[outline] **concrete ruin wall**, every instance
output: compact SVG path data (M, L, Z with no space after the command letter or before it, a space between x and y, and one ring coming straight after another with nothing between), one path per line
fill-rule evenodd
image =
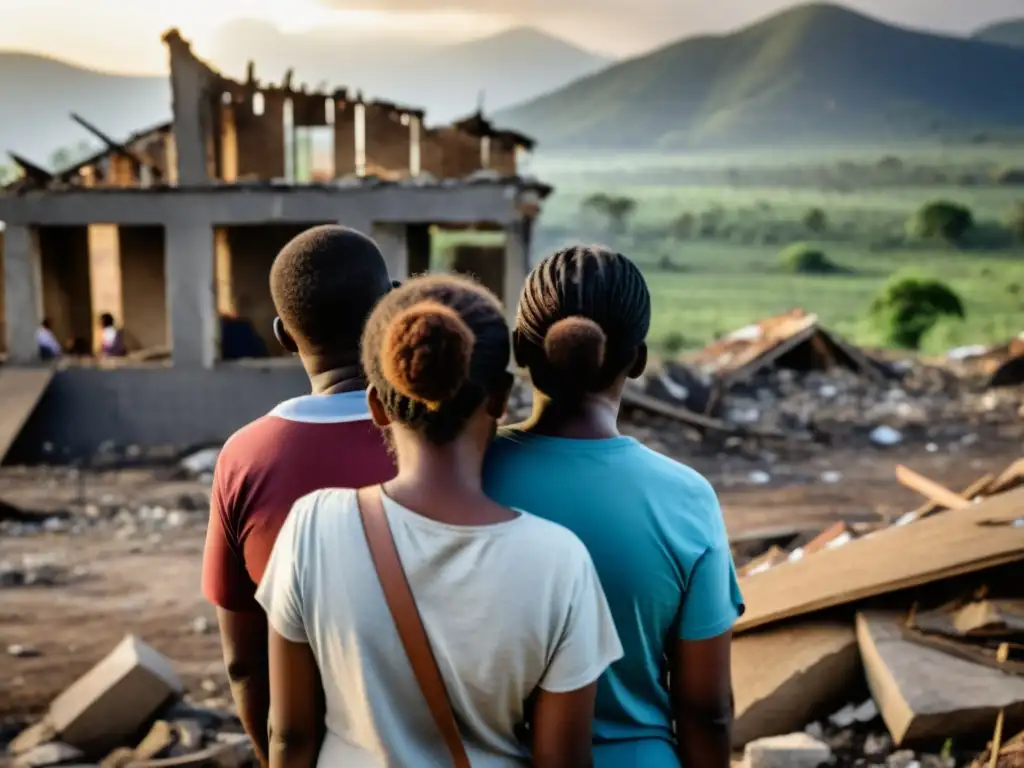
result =
M481 151L479 138L450 127L444 127L425 131L421 141L421 160L422 170L440 178L461 178L481 169Z
M370 176L376 175L382 178L398 178L408 176L410 172L410 125L402 122L402 115L389 107L373 104L367 104L365 109L366 115L366 136L365 141L366 163L366 174Z
M356 168L355 139L355 113L354 104L339 99L336 103L334 129L334 160L335 174L338 178L355 174Z
M90 276L88 228L83 226L43 227L39 230L40 263L42 283L43 316L50 320L54 334L63 345L75 340L82 340L88 345L92 344L95 323L90 292Z
M101 445L109 441L122 448L134 445L144 449L166 446L186 447L207 442L222 442L241 426L269 411L280 401L309 392L308 380L300 366L278 364L259 369L245 365L221 367L217 370L154 368L129 368L110 370L83 368L58 371L5 460L13 464L42 462L65 463L93 456Z
M166 298L165 255L164 230L158 226L126 226L119 228L122 307L122 317L118 320L123 323L125 334L134 344L146 349L161 348L169 345L169 324Z
M243 180L284 178L286 171L284 114L286 97L281 91L263 91L263 113L257 116L253 109L253 99L245 99L235 102L232 106L237 145L237 178Z

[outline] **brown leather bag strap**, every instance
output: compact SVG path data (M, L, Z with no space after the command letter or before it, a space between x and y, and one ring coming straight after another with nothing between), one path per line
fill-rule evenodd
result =
M472 768L456 722L447 691L419 613L397 550L381 497L380 485L358 490L358 505L371 556L389 609L413 672L435 722L445 741L455 768Z

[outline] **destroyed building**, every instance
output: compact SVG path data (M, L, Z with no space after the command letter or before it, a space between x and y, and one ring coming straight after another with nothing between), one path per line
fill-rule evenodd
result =
M21 177L0 193L2 283L0 353L6 356L7 368L38 362L36 332L41 318L48 318L58 339L85 352L99 348L98 315L108 311L124 329L138 360L170 358L176 381L141 378L140 366L93 381L94 393L118 418L125 416L127 396L139 408L147 407L140 394L124 395L122 388L149 386L176 392L215 392L245 380L237 370L225 374L219 343L221 318L244 315L275 355L268 271L277 252L294 235L314 224L340 223L371 234L381 246L394 278L429 271L432 235L442 229L475 229L504 234L504 246L474 249L457 266L480 276L513 310L528 267L532 223L551 188L519 175L520 156L534 147L531 138L498 128L479 113L450 125L427 127L423 110L370 99L350 88L316 89L293 83L290 71L277 85L260 82L251 63L244 81L232 80L202 61L175 29L163 36L170 58L171 119L120 141L102 132L102 114L71 117L103 145L102 151L53 173L12 152ZM273 396L301 393L301 370L266 370L260 382L267 394L246 406L210 404L218 429L186 434L168 413L161 424L140 425L123 438L178 442L219 437L272 403ZM52 382L40 371L35 396L25 390L29 410L44 386L69 392L69 379L101 371L60 371ZM82 439L83 447L101 442L98 434Z

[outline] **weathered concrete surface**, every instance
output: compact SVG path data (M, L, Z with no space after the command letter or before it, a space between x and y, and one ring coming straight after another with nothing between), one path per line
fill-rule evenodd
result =
M41 269L42 315L50 320L54 333L62 344L80 342L83 349L89 350L96 332L96 322L93 309L88 233L86 226L40 227L38 237ZM17 318L10 316L9 321L14 322Z
M380 223L374 224L369 234L378 245L384 257L391 279L403 281L409 277L409 256L408 227L403 224Z
M216 359L219 335L214 284L214 231L208 226L183 223L167 227L165 250L168 300L171 318L171 341L175 366L212 368Z
M165 257L165 236L161 227L121 227L119 232L123 314L119 319L129 340L146 349L165 347L169 340L169 320L167 310L166 272Z
M734 638L732 650L732 668L736 711L732 743L737 747L757 739L797 731L841 699L858 678L860 667L856 635L851 624L812 622L778 627Z
M175 221L209 226L234 224L301 223L310 221L367 222L418 222L470 224L481 222L510 223L520 219L515 203L520 186L512 180L469 184L414 186L392 184L345 187L327 185L298 187L236 186L114 190L100 189L25 194L19 197L0 197L0 219L10 225L85 225L100 222L123 224L158 224L170 227Z
M7 224L4 240L3 277L4 305L6 321L6 343L9 362L29 363L38 359L36 340L36 331L42 316L42 288L41 265L38 231L32 228Z
M121 449L136 445L143 450L166 446L184 447L227 439L238 428L271 410L280 401L310 392L308 380L298 361L280 360L259 365L253 364L224 364L213 370L170 368L160 365L116 369L74 368L57 372L8 453L7 461L13 464L42 462L65 463L93 456L102 444L111 441Z
M506 227L505 269L502 300L505 308L508 321L510 325L514 324L520 295L529 270L530 260L530 230L528 222L517 221Z

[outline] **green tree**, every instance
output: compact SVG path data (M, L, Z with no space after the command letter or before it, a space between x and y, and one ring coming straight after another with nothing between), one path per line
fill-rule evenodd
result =
M614 234L622 234L628 229L628 221L635 211L637 206L636 200L632 198L623 196L611 196L604 193L597 193L590 196L583 201L582 207L593 211L605 219L608 229Z
M942 239L952 243L959 243L974 225L974 218L971 210L960 204L947 201L933 201L924 205L909 222L909 230L913 236L924 239Z
M892 278L872 302L869 312L872 320L886 335L889 344L908 349L918 349L924 336L943 318L964 319L965 312L962 300L955 291L943 282L929 277L908 275L904 276L897 275Z
M692 213L684 212L677 217L671 224L672 235L678 239L689 239L695 234L697 227L697 219Z
M815 234L822 234L828 229L828 219L827 215L823 209L815 207L808 210L803 218L803 224L807 230Z
M786 248L780 256L781 264L784 269L791 272L801 274L829 274L838 271L837 265L829 259L824 252L805 244L798 243Z

